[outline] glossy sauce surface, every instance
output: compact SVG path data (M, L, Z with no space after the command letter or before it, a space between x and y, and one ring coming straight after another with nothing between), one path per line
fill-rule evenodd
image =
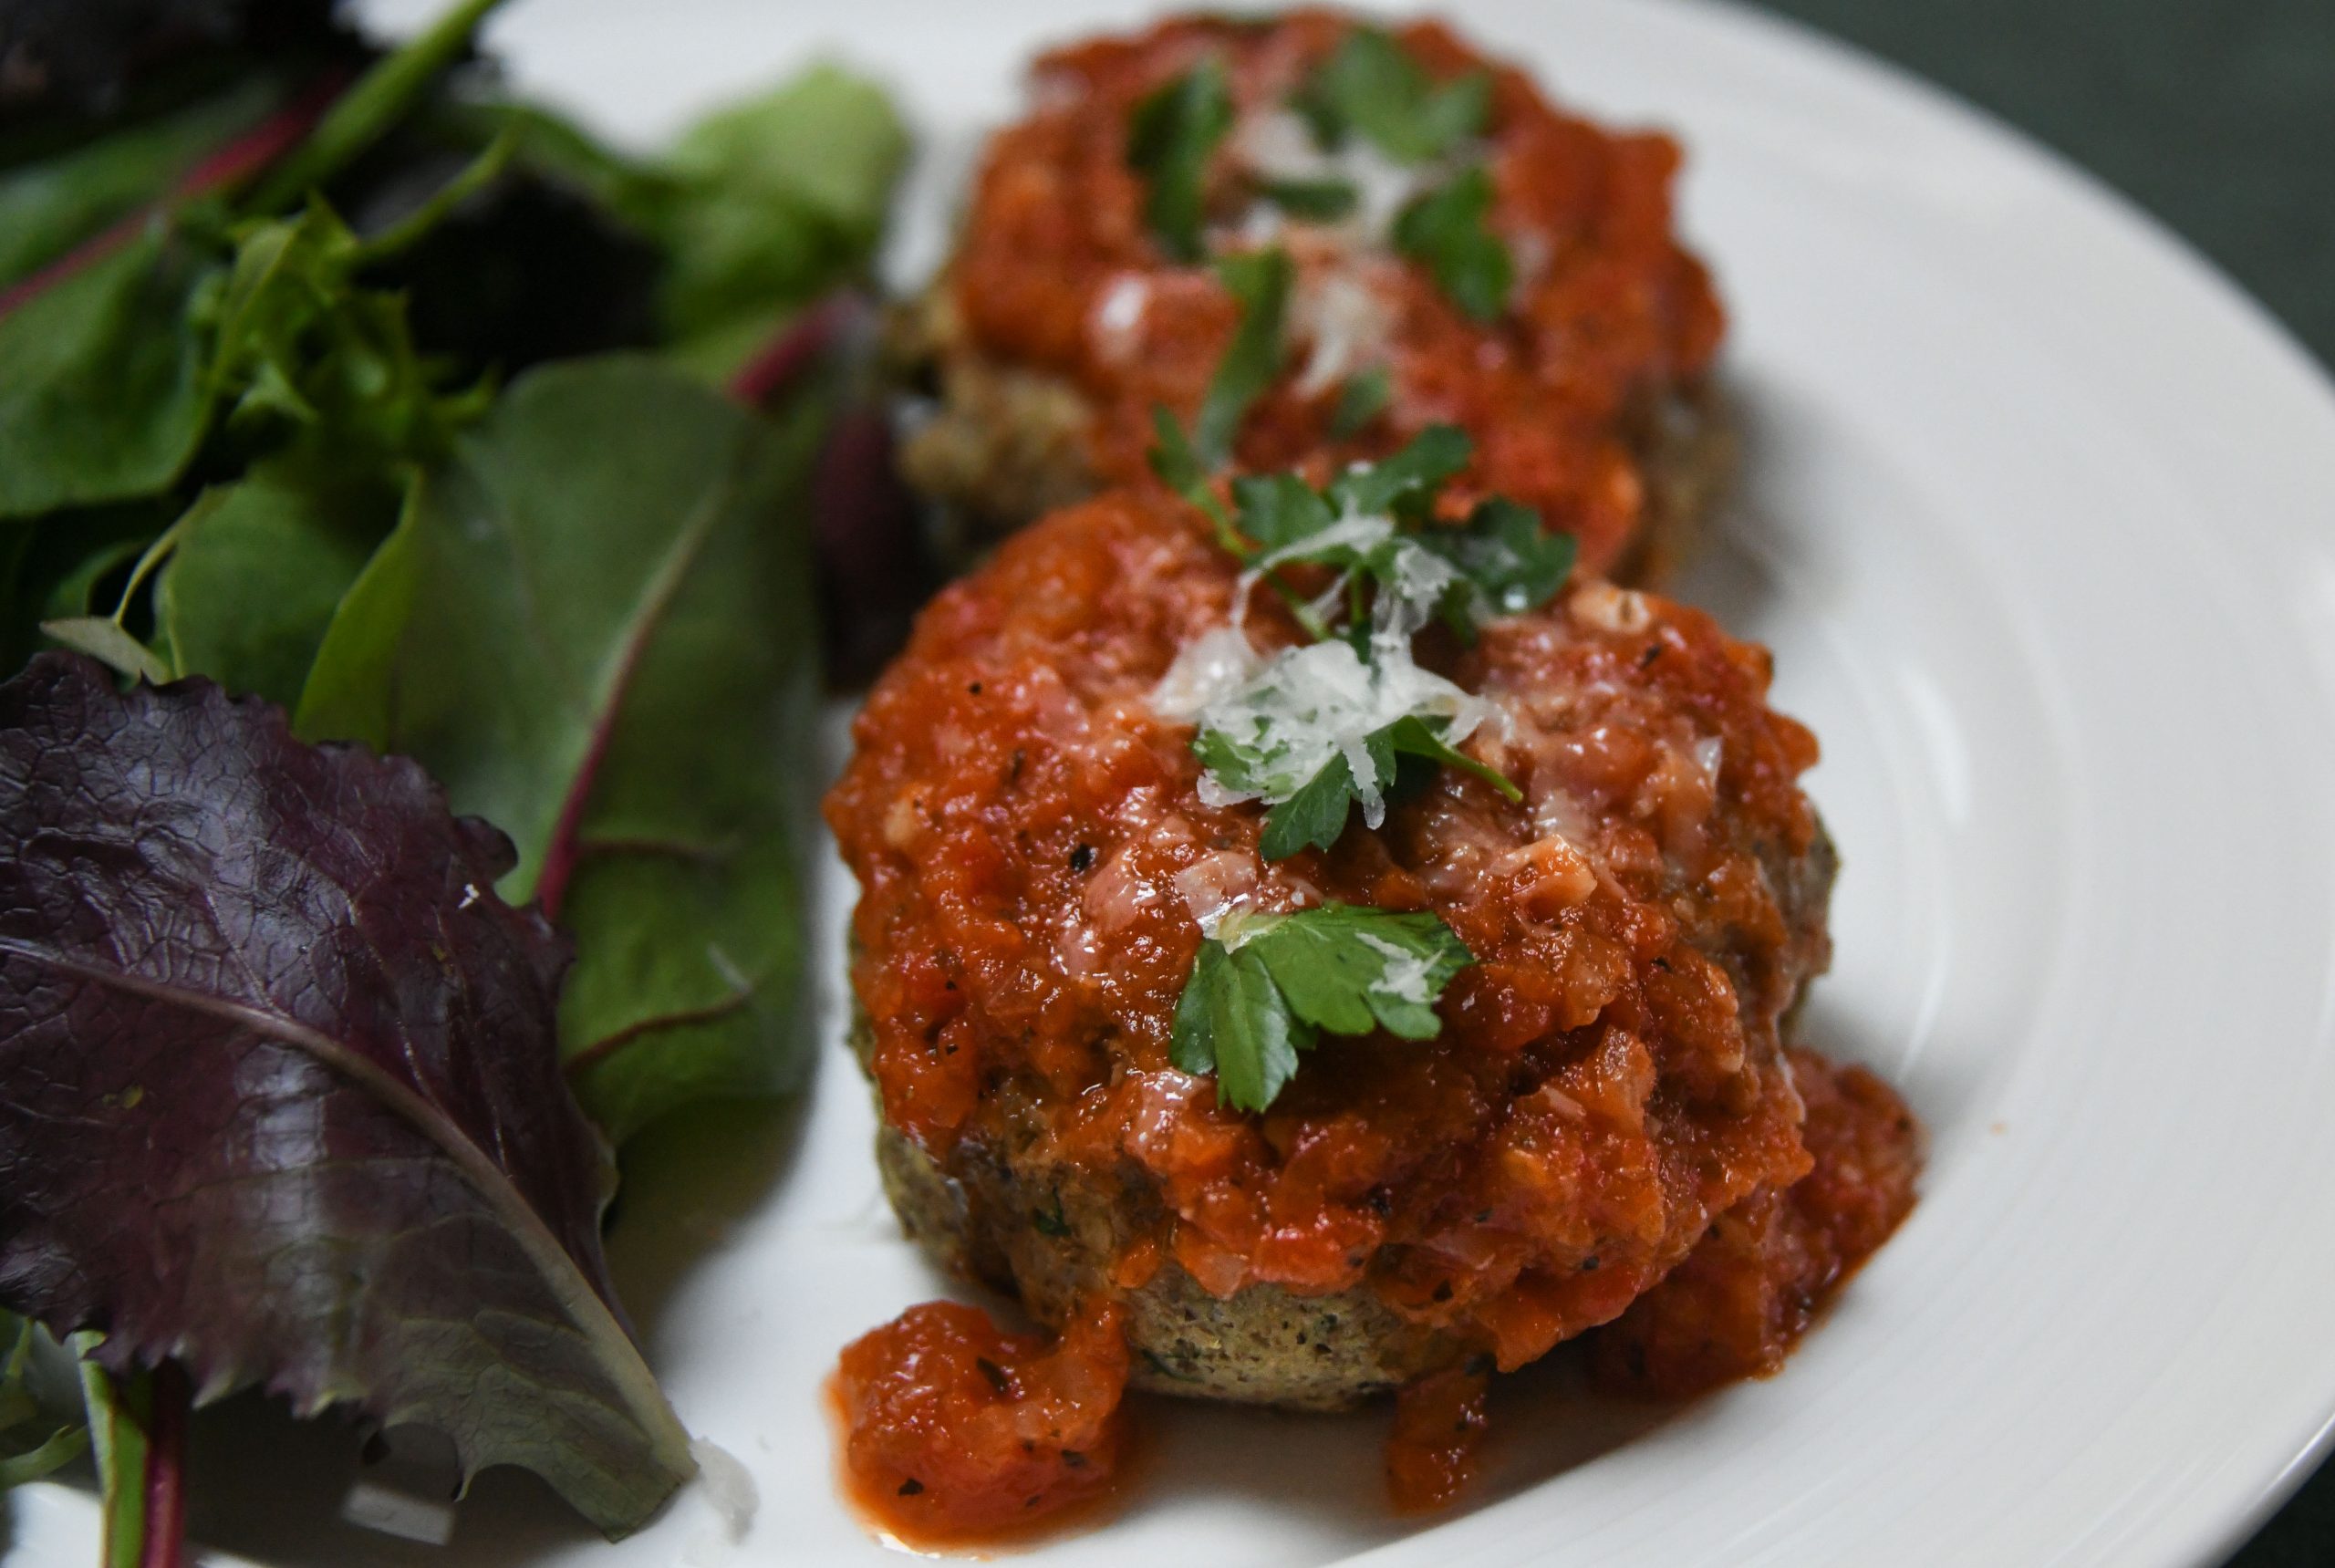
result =
M864 1517L907 1545L928 1548L995 1542L1095 1501L1111 1490L1121 1455L1125 1425L1121 1406L1129 1361L1115 1305L1102 1302L1058 1336L1008 1334L976 1306L934 1302L915 1307L845 1348L831 1389L846 1432L845 1464L850 1495Z

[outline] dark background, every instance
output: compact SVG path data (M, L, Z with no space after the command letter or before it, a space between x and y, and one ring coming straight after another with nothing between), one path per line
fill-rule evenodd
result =
M1757 0L1766 8L1809 23L1906 67L2012 122L2119 188L2197 246L2283 319L2325 364L2335 364L2335 0ZM2231 1563L2230 1568L2325 1568L2335 1563L2335 1468L2317 1475Z

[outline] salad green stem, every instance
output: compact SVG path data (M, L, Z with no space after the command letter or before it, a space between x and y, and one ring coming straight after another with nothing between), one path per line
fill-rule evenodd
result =
M127 1377L116 1377L90 1357L102 1334L85 1333L75 1335L95 1459L101 1486L103 1531L101 1568L181 1568L185 1561L185 1426L192 1401L187 1375L172 1361Z
M328 180L366 151L400 121L441 72L467 51L477 28L503 0L461 0L430 27L371 67L327 111L306 140L278 164L255 189L246 210L262 215L281 212Z

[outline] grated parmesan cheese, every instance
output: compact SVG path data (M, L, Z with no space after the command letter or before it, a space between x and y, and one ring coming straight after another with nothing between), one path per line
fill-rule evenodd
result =
M1238 791L1205 772L1199 782L1200 799L1216 808L1258 798L1275 805L1289 798L1335 758L1344 758L1368 826L1376 828L1384 823L1385 785L1365 743L1369 736L1409 715L1445 722L1445 738L1456 745L1480 724L1488 711L1483 701L1414 662L1406 646L1378 654L1376 663L1365 664L1348 643L1334 639L1282 650L1245 682L1203 704L1195 717L1201 728L1219 731L1241 744L1263 747L1268 760L1263 788Z
M1131 358L1140 345L1140 331L1151 297L1151 280L1141 273L1126 273L1116 278L1101 295L1092 315L1092 331L1099 358L1116 364Z
M1185 644L1150 695L1149 705L1162 718L1177 722L1192 722L1213 704L1232 694L1251 680L1263 663L1249 641L1242 625L1244 618L1237 613L1232 622L1211 629Z
M1292 389L1307 399L1320 394L1382 359L1395 324L1392 311L1375 291L1348 270L1308 275L1300 285L1292 308L1293 335L1312 345Z
M1443 171L1438 164L1406 167L1394 161L1364 137L1351 137L1334 151L1321 149L1305 119L1289 109L1278 108L1245 115L1232 136L1232 155L1242 167L1261 180L1306 182L1337 181L1353 186L1357 199L1353 213L1325 228L1345 233L1350 238L1374 244L1384 241L1399 212Z
M1437 995L1429 984L1429 972L1436 961L1431 954L1413 952L1365 931L1356 933L1358 940L1385 960L1380 975L1369 982L1365 990L1420 1006L1431 1006Z
M1410 645L1459 576L1448 562L1399 535L1391 517L1351 513L1323 530L1259 556L1240 576L1231 621L1187 642L1150 695L1150 706L1161 718L1212 730L1263 753L1262 788L1237 789L1204 771L1197 785L1202 802L1216 808L1257 799L1274 805L1288 799L1335 758L1344 759L1368 827L1383 825L1386 785L1365 744L1369 736L1407 716L1443 722L1443 738L1455 747L1497 713L1493 706L1417 663ZM1373 597L1367 662L1346 641L1332 639L1260 659L1244 632L1247 610L1255 585L1276 566L1340 547L1365 553L1394 544L1392 568ZM1343 574L1317 604L1334 606L1345 585Z

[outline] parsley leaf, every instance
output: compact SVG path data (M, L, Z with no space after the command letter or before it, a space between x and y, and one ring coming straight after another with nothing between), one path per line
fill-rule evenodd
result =
M1423 523L1431 512L1435 494L1448 480L1464 471L1472 457L1472 441L1464 431L1451 424L1427 426L1399 451L1376 462L1352 465L1332 482L1327 493L1332 504L1342 513L1389 515L1403 523Z
M1344 441L1359 433L1388 408L1392 400L1391 373L1382 365L1359 372L1344 382L1328 430L1332 440Z
M1293 266L1284 251L1271 249L1222 256L1215 264L1216 275L1242 307L1240 325L1209 387L1196 422L1193 443L1201 462L1210 469L1221 466L1230 456L1241 419L1278 375L1283 358L1282 326L1293 279Z
M1139 104L1131 121L1126 154L1127 163L1149 181L1145 218L1163 250L1175 260L1189 263L1200 260L1205 177L1209 157L1233 123L1234 114L1226 71L1220 61L1211 58L1155 90Z
M1259 851L1267 861L1283 860L1312 846L1328 850L1343 834L1355 794L1355 780L1344 755L1336 755L1285 801L1270 810ZM1379 777L1392 780L1396 765L1386 729L1366 737L1364 742Z
M1354 185L1341 179L1265 181L1259 187L1261 194L1289 215L1303 221L1330 222L1348 216L1359 203L1359 194Z
M1514 276L1509 248L1485 223L1494 196L1489 171L1477 164L1439 189L1416 200L1397 216L1394 229L1396 246L1405 254L1428 265L1441 287L1465 315L1479 322L1489 322L1501 316Z
M1480 502L1463 526L1427 528L1417 535L1417 544L1455 567L1469 591L1463 600L1447 599L1445 620L1463 636L1471 637L1478 621L1525 612L1549 601L1562 586L1573 566L1576 550L1572 535L1545 532L1535 511L1500 496Z
M1388 33L1365 26L1349 33L1307 81L1292 103L1326 149L1337 147L1349 132L1359 133L1399 163L1418 163L1437 158L1485 130L1491 108L1490 78L1479 71L1438 86Z
M1365 799L1344 753L1335 756L1269 813L1259 851L1269 862L1287 858L1310 846L1329 850L1342 836L1353 805ZM1434 763L1457 767L1485 781L1510 801L1521 800L1521 791L1500 773L1448 743L1442 720L1411 713L1365 737L1364 744L1382 792L1395 781L1400 758L1410 755ZM1220 732L1208 732L1213 737L1212 754L1239 753L1240 748Z
M1171 489L1190 500L1207 493L1207 473L1185 431L1165 406L1155 406L1153 412L1155 443L1147 454L1149 464L1155 474Z
M1231 951L1218 940L1205 941L1176 1009L1171 1032L1171 1061L1180 1071L1218 1075L1219 1095L1237 1109L1261 1110L1269 1105L1296 1071L1298 1052L1314 1044L1315 1030L1294 1016L1259 954Z
M1219 547L1245 562L1251 552L1235 529L1231 514L1209 487L1207 472L1180 425L1165 407L1156 405L1153 411L1155 442L1147 454L1152 472L1172 490L1205 513L1213 524Z
M1398 756L1414 756L1458 768L1484 781L1511 803L1522 801L1522 791L1498 770L1458 751L1446 741L1442 721L1410 714L1396 722L1383 732L1392 752Z
M1266 1109L1295 1073L1300 1053L1313 1048L1320 1033L1360 1036L1379 1028L1408 1040L1433 1039L1442 1028L1433 1006L1452 978L1475 961L1462 940L1433 912L1405 913L1333 903L1287 915L1233 914L1203 947L1174 1014L1170 1060L1182 1072L1216 1075L1220 1098L1238 1110Z
M1328 500L1294 473L1236 477L1231 487L1240 531L1269 553L1286 548L1331 527L1337 518Z
M1234 477L1230 512L1206 488L1204 471L1173 421L1160 413L1153 465L1164 479L1209 509L1224 546L1282 594L1316 641L1289 650L1197 705L1198 727L1191 745L1218 803L1259 799L1270 807L1259 849L1268 861L1335 845L1356 803L1375 827L1405 759L1473 773L1513 802L1522 796L1506 776L1457 749L1482 711L1463 691L1411 662L1405 645L1427 618L1439 617L1460 637L1472 639L1480 621L1536 608L1562 587L1574 560L1572 538L1544 535L1532 510L1497 497L1480 503L1463 524L1437 524L1432 516L1436 491L1470 462L1471 442L1457 427L1433 426L1381 462L1352 464L1322 492L1293 473ZM1302 563L1343 572L1350 620L1334 633L1322 601L1309 603L1271 569Z

